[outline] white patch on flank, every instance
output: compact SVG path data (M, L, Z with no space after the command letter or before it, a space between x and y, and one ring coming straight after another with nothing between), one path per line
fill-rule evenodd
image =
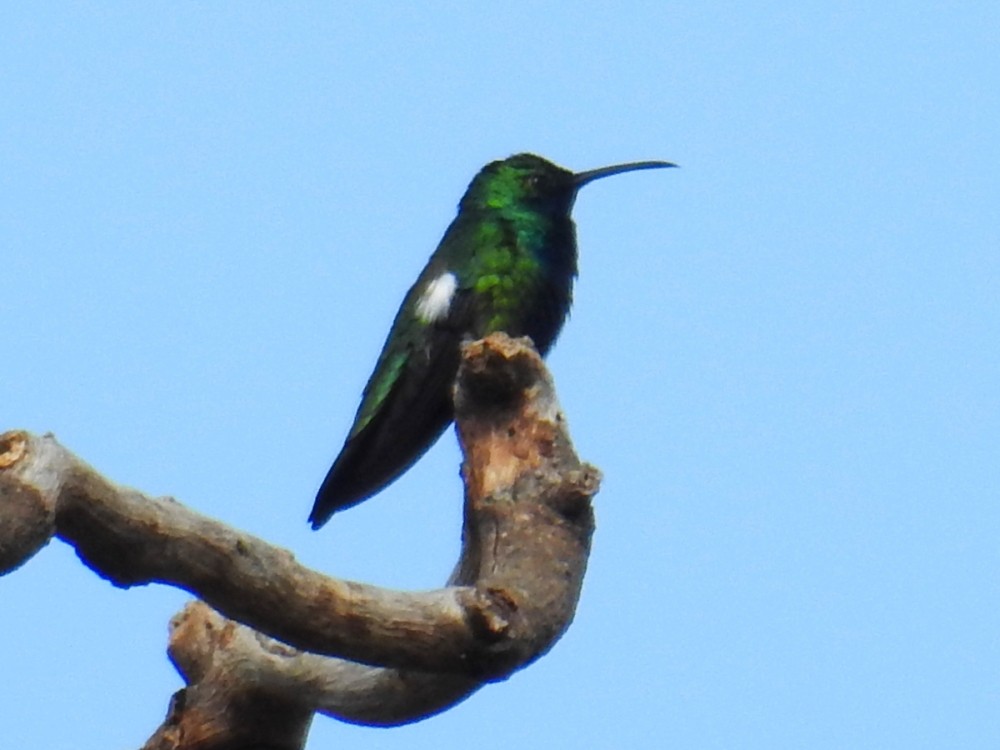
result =
M457 287L457 278L452 272L445 272L430 282L425 289L416 306L416 314L426 323L432 323L445 317L449 311L450 305Z

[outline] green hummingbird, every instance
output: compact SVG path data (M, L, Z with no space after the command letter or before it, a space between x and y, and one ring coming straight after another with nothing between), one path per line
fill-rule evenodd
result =
M571 305L573 280L577 274L577 248L571 212L578 189L594 180L629 171L677 166L665 161L640 161L574 173L533 154L523 153L487 164L473 179L458 206L458 212L397 313L343 447L323 481L309 519L314 529L323 525L333 513L368 499L404 473L438 438L453 419L452 386L458 369L460 344L501 330L514 337L529 336L544 357L559 333Z

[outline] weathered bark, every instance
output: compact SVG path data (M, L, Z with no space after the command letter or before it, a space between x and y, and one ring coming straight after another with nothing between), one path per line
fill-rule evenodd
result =
M15 569L55 536L74 546L84 563L119 587L161 582L188 590L204 601L188 605L172 622L170 657L189 685L173 698L168 718L147 743L146 748L300 748L315 710L358 724L389 725L418 720L454 705L487 682L504 679L546 652L569 626L581 588L593 526L590 499L598 488L598 471L579 462L572 449L549 376L527 339L513 340L501 334L465 346L455 397L466 487L462 556L446 588L425 592L400 592L328 577L299 565L290 553L189 510L170 498L150 498L103 478L50 437L10 431L0 437L0 574Z

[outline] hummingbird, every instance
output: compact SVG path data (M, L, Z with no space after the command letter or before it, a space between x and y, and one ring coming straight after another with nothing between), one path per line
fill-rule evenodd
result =
M539 353L544 357L560 332L571 305L573 283L577 273L577 246L571 212L578 190L592 181L624 172L677 166L665 161L631 162L575 173L533 154L523 153L487 164L473 179L460 202L456 216L401 305L367 385L343 447L321 485L308 521L318 530L334 513L366 500L399 477L433 445L453 419L452 388L458 369L461 343L497 332L530 337Z

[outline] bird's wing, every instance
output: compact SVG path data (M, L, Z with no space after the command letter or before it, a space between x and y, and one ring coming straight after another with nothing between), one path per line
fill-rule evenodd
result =
M403 473L432 445L451 421L453 412L451 390L458 364L462 317L466 315L469 293L456 287L450 290L446 308L441 299L443 281L434 289L439 273L415 284L397 315L374 371L365 388L363 398L346 442L320 489L310 520L316 528L336 511L353 505L376 493Z

